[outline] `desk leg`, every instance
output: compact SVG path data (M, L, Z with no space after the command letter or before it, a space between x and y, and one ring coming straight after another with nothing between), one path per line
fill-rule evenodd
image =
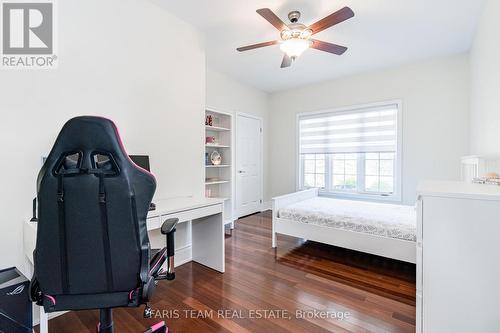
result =
M47 333L49 332L48 327L48 315L49 314L45 313L43 306L41 306L39 307L40 311L40 333Z
M224 226L223 213L218 214L198 219L192 221L192 260L213 269L223 273L225 270L225 257L224 234Z

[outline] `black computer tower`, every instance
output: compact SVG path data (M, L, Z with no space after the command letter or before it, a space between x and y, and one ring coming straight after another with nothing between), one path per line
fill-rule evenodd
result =
M15 268L7 268L9 269L0 270L0 333L29 333L33 332L32 325L32 304L29 298L29 281Z

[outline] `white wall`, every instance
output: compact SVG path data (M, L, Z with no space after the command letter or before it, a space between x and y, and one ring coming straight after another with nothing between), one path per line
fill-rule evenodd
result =
M0 174L1 189L0 194L0 268L12 265L22 265L22 221L31 216L31 201L35 194L35 182L42 156L48 153L61 127L69 118L79 115L101 115L115 119L129 153L143 153L151 155L151 166L158 179L157 198L186 195L202 196L204 191L203 148L205 89L205 57L202 43L195 29L154 4L141 0L114 0L110 1L88 0L58 0L59 34L59 68L54 70L4 71L0 72L0 140L2 159Z
M403 150L402 183L403 203L414 204L416 197L416 184L423 179L458 179L460 175L460 157L467 153L468 142L469 96L469 72L467 55L460 55L448 58L440 59L352 76L271 95L270 104L270 175L272 196L295 191L296 185L296 114L301 112L321 110L388 100L402 99L403 105Z
M217 110L234 113L241 112L254 115L263 118L264 173L263 171L264 185L264 201L270 201L268 152L269 142L269 129L268 122L269 118L268 105L268 94L252 87L243 84L223 74L208 67L206 75L206 102L208 106Z
M500 14L500 1L496 0L486 0L482 17L479 24L471 53L471 75L472 79L471 92L471 153L480 155L491 156L500 156L500 45L499 41L500 27L499 12Z

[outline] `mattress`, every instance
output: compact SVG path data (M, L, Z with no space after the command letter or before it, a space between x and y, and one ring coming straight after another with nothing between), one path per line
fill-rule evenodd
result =
M399 205L336 199L320 197L310 199L298 202L285 207L279 210L278 215L281 218L308 224L312 224L350 231L370 234L410 241L416 241L416 207Z

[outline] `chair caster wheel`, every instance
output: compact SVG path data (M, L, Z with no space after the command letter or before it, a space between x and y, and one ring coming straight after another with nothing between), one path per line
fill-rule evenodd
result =
M147 304L144 310L143 317L147 319L152 318L153 314L153 311Z

